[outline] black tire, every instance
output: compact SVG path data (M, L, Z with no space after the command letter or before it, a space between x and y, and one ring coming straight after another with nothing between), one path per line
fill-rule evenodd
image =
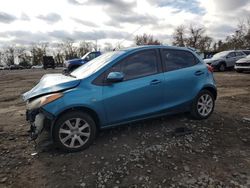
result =
M95 138L96 134L96 126L95 122L91 116L86 113L78 111L73 111L65 114L59 117L59 118L55 123L53 129L53 138L55 143L57 147L67 152L76 152L85 149L90 146L93 142ZM73 130L69 128L68 124L69 121L71 126L72 125L73 125L75 129L78 127L77 130ZM70 147L72 141L77 146ZM81 119L82 120L78 122L78 126L76 124L77 119ZM80 139L84 143L82 146L79 140ZM86 125L88 125L88 127L84 128ZM89 134L89 136L84 136L87 134ZM63 140L67 140L64 142L63 144ZM69 129L65 129L67 128L67 125ZM80 124L81 126L80 128L79 126ZM83 130L79 129L83 128ZM85 130L85 132L81 131ZM63 132L67 131L67 133Z
M236 70L236 72L240 73L244 72L241 70Z
M197 96L194 100L192 104L191 110L190 112L191 116L195 119L201 120L203 119L207 119L213 112L215 104L215 97L210 91L206 90L202 90ZM210 111L209 112L209 113L205 115L204 114L202 115L199 111L199 105L201 108L201 105L197 104L201 102L201 100L200 102L202 96L206 96L207 95L211 98L212 104L211 111L210 108L206 110Z
M220 72L224 72L226 69L226 64L225 63L221 63L218 68L218 69Z

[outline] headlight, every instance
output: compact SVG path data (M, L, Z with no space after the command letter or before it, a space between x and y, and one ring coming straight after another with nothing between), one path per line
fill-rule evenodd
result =
M47 104L56 100L63 96L63 94L61 93L54 93L49 95L43 96L34 100L30 102L27 102L27 106L26 104L28 110L30 110L35 109Z

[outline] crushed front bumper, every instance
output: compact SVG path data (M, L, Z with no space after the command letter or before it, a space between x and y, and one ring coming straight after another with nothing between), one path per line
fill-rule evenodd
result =
M42 131L44 127L44 123L46 118L44 114L38 109L34 110L27 110L26 113L26 119L30 124L30 130L28 131L30 134L30 139L33 140L37 139L38 136Z

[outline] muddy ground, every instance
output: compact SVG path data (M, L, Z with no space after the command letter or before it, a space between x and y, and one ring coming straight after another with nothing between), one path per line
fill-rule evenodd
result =
M118 187L221 187L250 187L250 121L246 118L250 118L250 74L240 74L232 71L223 73L215 73L218 89L218 96L215 111L209 119L202 121L191 120L186 113L168 117L163 117L135 123L107 130L101 132L92 146L84 151L76 153L62 153L48 143L46 134L41 137L36 148L34 142L28 142L27 125L25 121L25 105L21 100L20 95L31 88L47 72L59 72L62 70L17 70L15 71L0 71L0 187ZM189 127L193 133L182 136L174 136L174 130L179 127Z

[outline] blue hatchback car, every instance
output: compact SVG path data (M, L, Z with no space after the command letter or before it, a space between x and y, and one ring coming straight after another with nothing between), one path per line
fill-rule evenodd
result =
M51 74L45 75L35 87L22 95L27 104L27 119L31 125L31 138L35 140L45 127L51 132L51 136L55 144L60 148L67 151L79 151L89 146L94 140L97 130L111 127L131 122L158 116L173 114L181 112L190 112L193 117L197 119L206 119L213 113L217 92L211 67L207 66L194 52L186 48L173 47L167 46L144 46L140 47L130 48L106 53L90 61L77 69L68 75L56 74Z

